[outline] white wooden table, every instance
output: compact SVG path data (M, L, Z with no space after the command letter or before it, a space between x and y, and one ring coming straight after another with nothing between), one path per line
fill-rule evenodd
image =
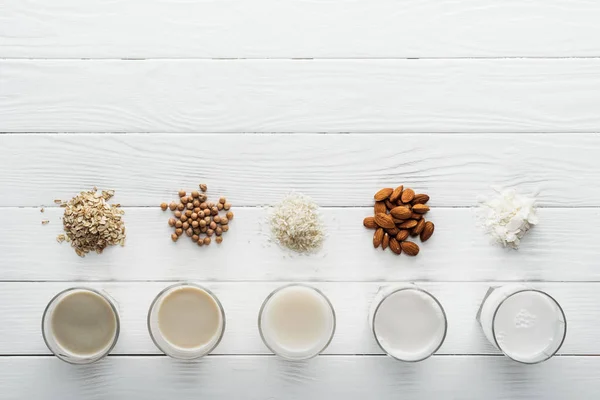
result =
M600 275L598 249L600 234L600 2L577 0L528 1L286 0L0 0L0 399L330 399L597 399L600 394ZM568 318L568 335L558 357L540 365L524 366L504 358L485 340L474 317L488 286L519 280L533 281L560 301ZM50 356L40 334L40 318L47 301L59 290L84 283L108 291L120 304L122 335L112 355L93 366L74 367ZM448 337L438 354L420 364L403 364L381 354L369 332L365 318L371 299L379 286L392 281L417 281L440 299L449 317ZM227 312L227 332L215 352L199 362L182 363L160 355L148 336L144 318L154 294L179 279L202 282L219 296ZM271 290L288 281L312 282L329 296L338 315L338 331L325 354L304 363L287 363L269 354L258 335L256 323L260 303ZM372 249L371 232L362 227L362 218L370 213L374 191L402 183L430 195L436 233L415 259ZM54 241L62 226L54 199L66 199L93 186L116 190L115 201L126 207L127 246L80 259L68 245ZM165 214L157 207L181 188L190 189L205 181L212 195L226 195L235 205L236 217L221 247L199 248L188 241L171 243ZM477 195L489 193L491 184L514 186L527 193L539 190L541 224L533 230L518 252L491 247L475 226L472 215ZM292 189L311 195L322 207L329 235L321 254L296 257L269 243L264 209Z

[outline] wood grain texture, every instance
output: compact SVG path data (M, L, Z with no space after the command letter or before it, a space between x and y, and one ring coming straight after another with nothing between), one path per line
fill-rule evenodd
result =
M248 208L238 210L222 245L199 248L190 240L182 240L174 244L170 238L171 231L167 224L168 215L157 208L127 208L125 218L128 235L126 246L109 248L101 255L91 254L84 258L78 257L68 243L58 244L54 238L62 232L61 209L47 209L43 215L36 209L0 208L0 280L169 280L192 279L227 281L284 281L289 280L338 281L418 280L441 281L518 280L575 281L600 281L600 271L597 267L597 238L600 233L600 209L540 209L540 224L529 233L518 252L493 246L477 227L471 209L434 209L428 214L437 226L433 237L423 245L420 254L414 258L372 248L373 231L362 227L362 220L372 209L350 208L323 209L323 217L328 233L323 250L312 256L295 255L270 242L265 210ZM41 220L50 220L49 225L42 225Z
M200 182L207 182L212 196L226 195L236 207L273 204L290 191L300 191L312 197L322 206L373 206L373 194L383 187L404 184L431 196L430 204L435 207L474 206L479 195L493 195L492 185L517 188L524 193L538 193L541 206L583 207L600 205L600 186L592 184L600 179L600 136L596 134L480 134L437 135L433 134L386 135L382 134L222 135L152 134L76 135L60 134L26 135L0 135L0 206L29 206L54 205L53 199L69 199L81 190L88 190L94 186L117 190L115 201L127 206L156 206L171 199L179 188L194 190Z
M595 105L600 103L600 59L562 59L558 60L506 59L483 60L465 59L461 60L94 60L0 60L0 132L330 132L595 132L600 130L600 117Z
M275 0L243 1L229 0L181 1L151 0L88 1L64 0L49 2L38 0L4 0L0 6L0 57L53 58L350 58L361 57L379 58L402 57L551 57L600 56L600 46L596 38L600 36L600 7L596 2L559 0L516 1L468 0L458 2L428 0L419 2L386 0L324 1L296 0L283 2Z
M43 312L47 304L55 294L69 287L84 285L103 290L117 302L121 319L121 334L113 354L160 354L148 335L147 320L148 308L156 295L172 283L160 282L102 282L90 283L58 282L43 282L39 283L0 283L0 309L4 323L0 325L0 353L5 355L50 354L42 339L40 324ZM485 338L475 318L483 297L490 286L498 286L502 283L479 282L475 283L443 283L417 282L419 286L429 291L436 296L444 308L448 319L447 338L437 354L500 354ZM281 286L283 282L246 283L198 282L205 285L217 295L225 310L227 326L223 339L213 354L266 354L270 353L261 341L257 326L257 317L262 302L272 291ZM325 353L346 355L359 354L381 354L368 325L367 318L370 305L376 293L384 283L380 282L359 283L355 282L313 282L314 286L322 290L335 308L337 323L335 335ZM566 339L559 354L600 355L600 343L596 340L600 333L600 315L597 311L597 305L600 301L600 283L533 283L533 287L546 291L556 299L564 309L568 326Z
M248 400L283 399L295 400L306 399L324 400L339 397L354 400L377 397L383 399L395 398L400 394L406 399L517 400L558 400L572 398L574 390L578 400L594 400L600 388L600 357L560 357L535 366L519 365L503 357L435 356L425 362L412 364L399 362L384 356L358 357L322 356L304 363L285 362L274 357L209 357L196 362L177 362L165 357L110 357L95 365L75 367L49 357L0 358L0 385L3 389L3 399L99 399L128 400L133 398L154 399L242 398Z

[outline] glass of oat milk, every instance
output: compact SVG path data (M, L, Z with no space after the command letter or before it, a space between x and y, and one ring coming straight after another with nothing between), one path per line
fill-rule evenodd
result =
M426 359L435 353L443 344L447 330L447 321L445 311L437 299L431 294L413 284L399 284L380 288L372 303L369 314L369 325L380 348L388 355L398 360L408 362L418 362Z
M114 347L119 336L120 322L117 309L113 301L105 294L94 289L83 287L77 287L64 290L52 298L45 310L42 319L42 333L45 343L52 353L62 360L74 364L88 364L99 360L106 356Z
M511 284L502 287L490 288L487 293L478 312L477 318L487 339L508 357L521 363L534 364L547 360L556 354L562 345L566 336L566 320L564 312L558 302L552 297L546 293L522 284Z
M150 335L156 346L167 355L179 359L189 360L198 358L210 353L220 342L224 334L226 321L223 307L216 296L209 290L201 286L190 283L179 283L166 288L158 294L150 306L147 323Z
M268 296L263 303L259 313L258 322L259 332L264 343L272 352L281 357L290 360L303 360L312 358L324 351L331 341L335 332L336 320L335 313L332 305L326 296L316 288L302 284L290 284L277 289Z

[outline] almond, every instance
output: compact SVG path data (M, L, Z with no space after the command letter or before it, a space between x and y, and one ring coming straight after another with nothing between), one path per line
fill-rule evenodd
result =
M424 204L428 202L429 200L429 196L425 194L416 194L413 199L412 202L413 206L415 204Z
M390 210L396 207L396 205L392 203L389 199L386 199L385 202L385 204L387 208L387 210Z
M378 248L382 243L383 238L384 236L384 232L382 228L378 228L375 232L373 238L373 244L374 248Z
M392 218L394 222L394 223L399 224L401 224L405 222L405 220L394 218Z
M376 224L379 226L383 228L389 228L387 229L395 228L395 224L391 216L384 213L377 213L374 218Z
M401 220L405 220L410 218L412 214L411 210L405 207L401 206L397 207L396 207L391 210L390 209L390 214L395 218Z
M404 241L408 238L409 234L409 231L407 230L400 230L398 234L396 236L396 240L400 242Z
M413 200L415 193L412 189L408 188L404 189L401 195L401 201L404 203L409 203Z
M394 189L394 190L389 199L390 201L395 203L400 197L403 190L403 186L401 185Z
M393 189L391 188L383 188L374 195L374 199L377 201L382 201L386 199L393 193Z
M384 202L376 202L374 206L374 214L382 213L386 213L387 212L387 208Z
M420 234L420 238L422 242L426 241L433 235L434 231L434 225L431 221L427 221L425 224L423 229Z
M401 224L398 225L398 228L403 229L409 229L413 228L417 225L417 221L415 220L410 219ZM377 223L377 218L376 221Z
M421 204L415 204L412 209L415 213L423 214L429 211L430 209L427 205Z
M402 248L400 243L394 238L390 238L389 242L389 246L392 251L396 254L400 254L402 252Z
M414 227L411 234L415 236L419 235L423 230L424 227L426 223L425 219L420 219L417 224L418 225Z
M409 256L416 256L419 252L419 247L416 243L408 241L403 241L405 242L400 243L401 248L404 252L406 254Z
M397 228L396 227L389 229L385 229L388 234L393 237L394 237L398 234L400 230Z
M411 217L410 217L411 219L420 220L423 216L422 214L412 213Z
M374 217L366 217L363 221L363 225L367 228L371 229L375 229L379 226L375 223L375 221Z
M390 238L388 234L389 233L385 233L382 242L382 249L384 250L388 247Z

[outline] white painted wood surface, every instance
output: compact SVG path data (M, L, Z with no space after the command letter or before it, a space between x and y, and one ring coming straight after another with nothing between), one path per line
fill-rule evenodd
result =
M112 354L159 354L147 332L147 313L153 298L170 282L98 282L92 283L70 282L33 282L29 283L0 283L0 309L4 322L0 327L0 354L8 355L49 354L40 334L40 323L45 306L55 294L68 287L84 285L103 290L116 301L121 316L121 336ZM282 282L199 282L215 293L225 309L227 324L223 339L213 353L235 355L270 354L260 338L257 326L258 312L263 301L272 291L281 286ZM445 309L448 321L447 338L437 354L454 355L499 354L484 336L475 317L486 292L490 286L499 286L502 282L447 283L415 282L436 296ZM382 285L393 284L380 282L314 282L310 284L322 290L335 308L337 324L335 335L325 354L353 355L358 354L382 354L373 337L367 322L367 316L372 299ZM535 283L531 286L548 292L560 303L567 317L568 334L559 354L568 355L600 355L600 313L594 312L600 302L600 283Z
M342 398L356 400L368 398L436 399L487 400L524 399L532 400L565 399L596 400L600 385L600 357L559 357L535 366L518 365L502 357L478 356L435 356L421 363L400 363L383 356L346 357L342 356L322 356L304 363L291 363L269 356L210 356L200 361L191 363L176 362L165 357L112 357L95 365L80 367L74 367L47 357L0 357L0 383L3 399L11 400L39 398L58 399L112 399L116 400L143 399L236 399L257 400L285 398L291 400Z
M507 132L596 132L600 130L600 114L596 111L600 100L600 58L587 59L401 60L7 60L0 60L0 131L15 132Z
M39 0L4 0L0 7L0 57L75 58L378 58L405 57L553 57L600 56L600 28L597 23L600 18L600 5L594 1L545 0L523 1L465 0L461 1L357 0L331 1L290 0L286 1L270 0L241 1L235 0L176 1L156 0L81 1L73 0L57 0L50 2Z
M313 197L323 207L373 206L373 194L382 187L404 184L431 196L432 207L475 206L479 195L494 194L491 185L516 186L525 193L539 193L540 205L547 207L592 207L600 205L600 186L592 183L600 179L600 136L596 134L562 134L549 136L542 134L461 134L451 135L417 134L389 135L382 134L222 135L156 134L68 135L64 134L0 135L0 166L4 171L0 177L0 206L55 206L54 199L69 199L80 191L95 186L117 190L115 201L125 206L155 206L174 197L179 189L194 190L201 181L209 184L209 195L226 196L237 206L271 205L293 189Z
M0 395L0 399L327 399L341 396L352 399L597 399L600 387L598 239L600 235L600 112L600 4L593 1L436 1L188 0L40 1L0 0ZM569 331L560 356L540 365L523 366L502 357L484 338L474 317L487 286L525 280L555 296L565 309ZM114 354L94 366L73 367L50 356L41 339L40 320L45 305L55 292L74 285L90 285L108 291L119 303L123 330ZM449 317L448 336L438 355L422 363L402 364L382 355L368 331L366 316L371 297L387 281L416 281L439 297ZM214 354L198 362L180 363L160 355L148 337L144 321L151 299L162 288L181 279L204 283L217 293L227 310L227 333ZM337 310L338 328L327 354L297 365L270 356L257 335L256 320L260 303L271 290L288 281L308 281L327 293ZM361 227L363 217L370 214L375 190L401 183L430 194L436 232L416 259L372 249L372 232ZM125 206L128 244L80 259L67 244L54 241L61 228L61 210L53 202L94 186L117 189L115 200ZM207 181L212 196L226 195L234 203L236 216L221 247L199 248L188 241L170 242L167 215L156 207L181 188L188 189ZM493 247L476 227L473 215L477 194L489 194L493 184L539 193L541 221L516 252ZM312 256L292 255L269 242L264 209L290 190L305 192L320 204L329 235L321 252Z
M170 240L171 231L167 223L169 214L154 208L126 208L125 220L128 236L126 246L107 249L102 255L91 254L82 259L78 257L68 243L58 244L55 239L62 230L61 209L48 207L42 215L37 208L0 208L0 280L20 281L95 280L182 280L187 279L221 281L377 281L410 280L445 281L519 280L548 281L599 281L597 239L600 234L600 208L572 209L540 209L541 223L524 239L522 248L516 251L492 246L476 226L472 209L435 208L428 214L436 226L435 234L424 244L418 257L396 256L389 251L375 250L372 245L373 231L362 227L362 219L371 212L373 208L327 208L322 210L328 233L322 251L315 255L294 255L269 241L269 227L265 223L266 209L244 208L235 210L236 215L222 245L200 248L187 238L174 243ZM49 225L42 225L41 220L50 220Z

